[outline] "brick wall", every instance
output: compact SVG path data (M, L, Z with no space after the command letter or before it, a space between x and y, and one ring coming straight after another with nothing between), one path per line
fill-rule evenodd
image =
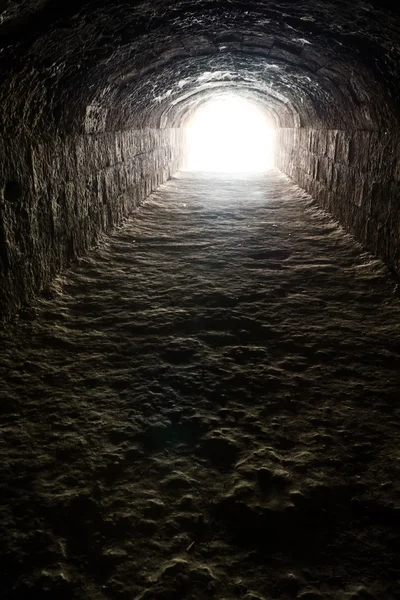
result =
M127 215L154 189L180 167L183 153L183 134L179 129L131 131L75 136L43 142L0 139L0 319L11 315L49 282L54 275L76 257L85 253L96 241L101 233L108 231Z
M400 275L400 131L360 131L297 129L279 129L277 139L277 166L317 200L320 205L327 210L350 232L371 251L385 261L392 270Z

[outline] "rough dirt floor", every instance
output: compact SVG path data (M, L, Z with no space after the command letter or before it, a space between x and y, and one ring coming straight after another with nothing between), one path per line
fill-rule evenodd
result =
M57 280L43 298L2 331L1 380L1 597L5 599L104 600L358 599L400 599L399 571L400 347L400 301L388 272L313 204L310 198L276 170L264 175L236 177L181 174L164 185L102 246Z

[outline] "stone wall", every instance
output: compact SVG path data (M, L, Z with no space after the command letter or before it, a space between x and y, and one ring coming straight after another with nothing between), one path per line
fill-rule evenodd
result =
M279 130L277 138L277 166L317 200L320 205L327 210L350 232L371 251L385 261L394 272L400 275L400 131L355 131L291 128Z
M7 140L0 138L0 320L14 313L49 282L52 277L76 257L86 252L96 241L101 233L108 231L127 215L154 189L180 167L183 151L183 132L178 129L142 130L74 136L42 142L24 139Z

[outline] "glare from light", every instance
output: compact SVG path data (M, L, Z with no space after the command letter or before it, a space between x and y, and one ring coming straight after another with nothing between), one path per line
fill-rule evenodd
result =
M186 134L187 152L186 169L190 171L248 172L266 171L274 166L275 131L263 112L255 104L242 98L234 96L225 96L206 103L196 111L187 126Z

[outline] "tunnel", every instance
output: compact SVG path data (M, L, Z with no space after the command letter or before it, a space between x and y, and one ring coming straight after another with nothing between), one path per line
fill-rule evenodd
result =
M1 310L4 317L16 311L73 259L85 253L103 232L111 230L140 201L182 165L184 150L183 128L189 115L209 99L228 90L261 105L277 127L277 167L307 191L351 233L398 274L399 264L398 204L399 200L398 159L398 15L396 9L383 2L328 3L257 2L244 5L237 2L115 3L71 2L62 10L51 1L2 2L1 23L1 204Z
M400 267L400 7L389 0L107 0L0 0L0 369L2 485L2 595L7 600L55 599L114 600L319 600L399 599L400 506L398 492L400 325L398 282ZM215 105L222 109L210 124L199 122L204 146L199 168L193 167L189 146L194 120ZM233 112L218 141L212 137L226 116L226 101L257 112L253 126ZM211 156L224 160L214 170ZM246 137L252 127L259 138Z

